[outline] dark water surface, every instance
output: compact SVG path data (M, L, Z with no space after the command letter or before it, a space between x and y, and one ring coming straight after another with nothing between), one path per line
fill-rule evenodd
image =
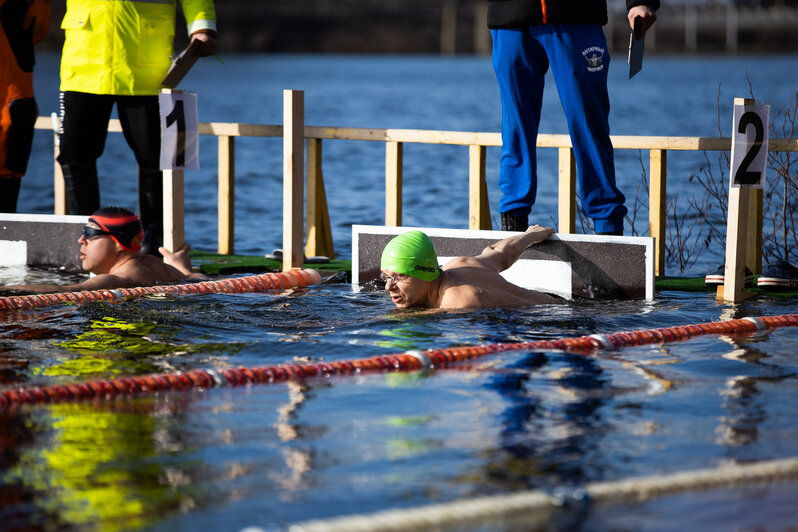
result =
M0 413L0 530L237 530L250 525L273 531L300 520L413 506L524 489L553 489L590 483L795 456L797 364L793 355L798 329L787 328L748 336L707 336L683 342L582 355L554 352L507 352L434 373L365 375L313 379L306 382L162 394L108 401L28 407ZM355 359L410 350L558 338L793 312L795 304L764 298L737 306L718 305L709 294L660 293L655 302L577 302L564 306L433 313L395 312L383 292L353 292L348 285L325 285L287 293L150 297L114 304L101 303L4 315L0 334L0 387L47 385L154 372ZM682 530L687 522L708 530L728 530L741 523L758 530L782 530L796 524L793 498L781 496L781 483L757 489L722 490L667 498L625 508L622 517L610 508L576 516L585 530ZM552 528L572 531L573 523Z
M304 90L307 125L496 132L500 130L500 103L489 57L382 56L224 55L224 65L213 59L200 60L179 88L198 92L200 121L282 124L282 90ZM798 56L743 56L647 57L643 71L630 81L624 57L617 56L610 67L611 131L619 135L730 136L733 97L750 97L749 81L757 99L771 104L774 123L777 110L795 99L798 82ZM324 141L324 174L336 252L340 258L351 258L351 224L384 224L384 146L382 142ZM406 144L404 150L404 226L468 228L468 147ZM244 139L236 141L236 252L262 255L282 246L282 147L280 139ZM216 250L217 171L216 138L201 137L200 170L186 172L186 239L197 249ZM134 159L121 134L111 134L100 162L102 203L136 207L136 172ZM38 130L30 172L25 179L19 205L21 212L52 213L52 134ZM702 153L670 151L668 159L668 191L684 210L690 197L704 192L688 178L709 165ZM542 148L539 152L539 196L530 221L556 226L557 184L557 150ZM618 182L633 213L636 196L647 201L647 192L640 186L643 167L648 168L648 152L616 150ZM58 110L58 54L39 56L36 74L37 96L42 116ZM568 133L553 81L548 77L540 133ZM487 176L494 228L498 226L498 148L488 149ZM648 234L648 209L642 205L636 217L627 222L627 235L633 226L639 234ZM723 259L705 252L695 266L695 272L713 271ZM718 176L718 154L709 153L709 162ZM717 221L721 211L710 213Z

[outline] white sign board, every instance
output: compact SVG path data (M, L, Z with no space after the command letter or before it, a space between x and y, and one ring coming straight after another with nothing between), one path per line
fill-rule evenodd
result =
M735 104L733 114L732 150L731 157L731 187L738 187L763 188L766 172L768 149L769 117L770 105L753 105Z
M194 170L199 169L198 142L198 111L197 96L195 92L170 91L162 90L159 96L159 100L161 120L161 145L160 170L174 170L181 169Z

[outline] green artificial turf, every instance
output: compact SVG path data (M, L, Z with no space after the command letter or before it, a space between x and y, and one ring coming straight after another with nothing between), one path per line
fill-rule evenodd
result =
M655 289L659 291L667 290L687 292L717 292L717 285L707 285L703 278L696 278L676 277L662 276L656 278L655 285ZM745 291L764 296L780 298L793 298L798 297L798 290L782 288L783 289L775 289L771 288L765 289L755 286L756 276L753 284L745 286Z
M258 273L282 271L282 262L262 257L238 255L225 255L203 251L191 251L190 255L193 265L198 267L203 274L210 275L227 275L239 273ZM334 272L343 271L347 272L351 271L351 260L337 260L333 259L326 263L306 263L303 267L316 269L322 271L329 271Z
M282 262L263 257L239 255L225 255L204 251L190 251L192 262L204 275L231 275L241 273L254 273L277 272L282 270ZM662 276L656 278L655 287L656 291L707 292L716 292L718 288L714 285L707 285L702 277L697 278ZM351 260L332 260L326 263L307 263L302 267L315 269L321 272L347 272L347 278L351 278ZM755 286L747 286L745 290L758 295L781 298L793 298L798 297L798 290L787 290L761 289Z

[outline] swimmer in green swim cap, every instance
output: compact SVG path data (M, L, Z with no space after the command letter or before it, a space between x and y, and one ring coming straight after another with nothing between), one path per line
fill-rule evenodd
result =
M553 229L534 225L521 234L506 238L488 247L477 257L456 257L440 268L433 243L425 233L416 230L401 234L391 240L384 248L381 259L381 277L392 300L398 308L462 308L503 307L563 303L562 299L541 292L525 289L507 281L499 274L516 262L526 248L544 240L554 233Z

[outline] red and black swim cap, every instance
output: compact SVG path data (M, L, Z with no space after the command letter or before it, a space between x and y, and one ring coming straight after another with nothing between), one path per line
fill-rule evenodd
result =
M140 250L142 245L143 229L140 221L137 215L131 211L127 209L119 207L106 207L98 210L90 217L88 221L97 225L105 231L109 232L109 237L125 249L136 252Z

